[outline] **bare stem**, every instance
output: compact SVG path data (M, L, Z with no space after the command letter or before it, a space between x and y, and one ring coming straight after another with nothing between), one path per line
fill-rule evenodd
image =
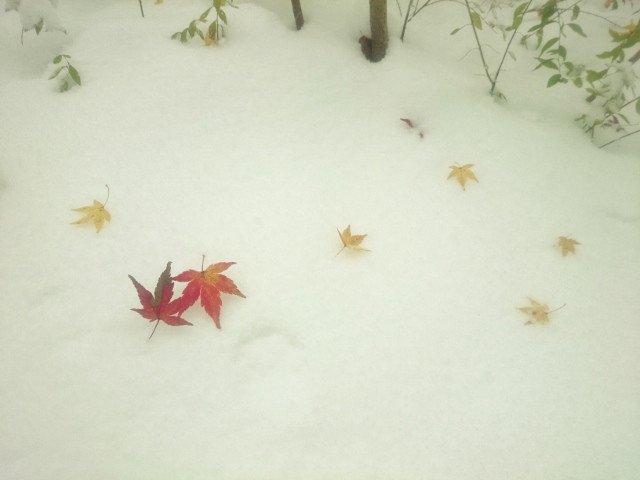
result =
M403 41L407 25L409 18L410 12L413 5L413 0L410 0L408 5L403 24L402 31L400 36L400 40Z
M495 83L488 71L488 66L484 56L484 53L473 21L472 12L471 8L468 2L468 0L464 0L468 12L471 25L476 42L477 43L479 52L485 73L488 79L491 84L491 92L493 92L494 87Z
M508 53L510 49L511 44L514 39L520 25L518 27L514 28L513 33L505 49L500 63L493 79L490 93L493 94L497 81L499 75L501 71L502 66ZM533 0L529 0L527 5L521 14L521 18L526 14ZM475 28L474 31L475 34Z
M109 199L110 194L110 190L108 184L105 184L105 185L107 189L107 197L104 203L103 202L103 207L106 206L107 203Z
M622 139L635 134L640 133L640 129L639 129L621 136L604 144L599 146L598 148L603 148L611 144L619 141L622 140Z
M144 18L144 13L143 9L142 0L139 0L140 9L142 17Z

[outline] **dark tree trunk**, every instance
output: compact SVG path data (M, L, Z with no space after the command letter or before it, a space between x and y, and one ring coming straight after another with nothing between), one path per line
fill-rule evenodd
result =
M304 23L304 19L302 10L300 0L291 0L294 18L295 18L296 26L297 30L299 30L303 27Z
M375 62L379 61L385 56L387 48L388 42L387 13L387 0L369 0L370 6L371 47L371 52L368 58L370 61Z

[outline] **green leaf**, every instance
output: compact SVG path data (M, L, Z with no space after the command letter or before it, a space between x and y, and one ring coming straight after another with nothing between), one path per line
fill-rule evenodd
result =
M81 79L79 74L75 67L71 65L68 66L68 71L69 75L72 79L77 85L81 85Z
M209 26L208 31L208 37L211 39L217 40L218 39L217 28L217 22L214 22Z
M558 55L562 57L564 61L565 58L566 60L567 51L565 47L561 45L559 47L558 45L557 51Z
M210 11L213 7L209 7L200 15L199 19L201 22L205 22Z
M575 23L569 23L568 25L573 31L582 36L586 38L586 34L583 31L581 26Z
M512 22L511 26L507 27L506 30L509 31L516 30L521 24L523 20L524 16L524 11L527 6L526 2L519 5L514 11Z
M473 25L477 30L481 30L482 28L482 21L480 16L477 12L473 11L471 13L471 20Z
M558 37L554 37L546 42L544 46L542 48L540 52L541 55L548 49L552 46L559 41L560 38Z
M522 22L523 18L523 16L519 16L513 21L512 25L506 28L507 31L512 31L518 29Z
M542 6L541 13L540 15L543 22L543 23L547 23L548 19L557 11L557 5L556 0L549 0Z
M39 19L41 20L34 26L36 33L37 34L39 34L42 30L44 25L44 21L43 19Z
M58 76L62 70L66 68L65 66L62 66L58 68L49 76L49 80L50 80Z
M544 27L546 25L542 23L535 25L529 28L528 32L533 32L538 30Z
M587 70L586 75L586 80L590 83L592 84L597 81L601 79L606 75L607 71L607 69L605 69L598 72L597 72L593 70Z
M567 83L567 80L563 78L561 74L555 74L550 77L547 84L547 88L548 88L558 83Z
M450 35L454 35L458 33L463 27L461 27L454 29L450 34Z
M583 86L583 82L581 78L579 77L575 78L572 81L576 87L580 88Z
M635 109L638 114L640 114L640 98L636 101L635 105Z
M225 11L221 9L217 11L219 18L226 24L227 24L227 20L226 13L224 12Z
M610 58L608 57L613 57L615 53L615 51L611 50L613 51L604 52L596 55L596 57L603 59Z
M174 39L179 39L181 35L181 32L177 32L170 36L172 37L169 38Z
M577 19L580 13L580 9L578 5L577 4L573 7L571 20L573 21Z
M525 2L521 4L514 10L513 19L514 23L516 19L516 18L524 16L523 15L523 13L525 9L527 6L527 2Z
M539 62L538 66L533 70L536 70L543 66L554 70L558 70L558 67L555 62L551 59L544 59L539 57L535 57Z
M187 30L186 29L182 31L180 35L180 39L181 43L186 43L188 40L187 34Z
M61 62L62 58L63 58L62 55L58 55L55 57L54 58L52 63L54 64L57 64Z

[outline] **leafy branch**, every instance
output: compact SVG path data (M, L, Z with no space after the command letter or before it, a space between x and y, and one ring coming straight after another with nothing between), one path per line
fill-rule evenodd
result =
M180 40L183 44L197 36L198 36L204 41L206 45L212 45L217 44L224 35L224 25L227 25L227 17L226 13L222 8L227 5L236 8L233 4L232 0L212 0L212 5L205 10L198 18L191 21L186 29L175 33L170 38ZM208 16L213 9L217 17L207 26ZM203 24L206 26L206 30L202 30L199 26Z
M64 65L59 66L49 77L50 80L59 77L60 82L59 89L60 92L64 92L70 89L74 84L80 86L81 86L81 78L79 73L75 67L71 64L69 60L71 57L65 54L55 56L52 62L54 65L58 65L64 62Z
M507 55L510 51L511 46L525 15L528 11L533 0L521 4L514 10L512 22L510 26L506 28L506 31L513 31L507 43L497 69L493 75L489 72L489 66L486 60L482 44L479 39L478 30L482 30L482 19L478 12L471 8L468 0L463 0L468 13L472 29L482 63L485 74L491 86L490 91L491 95L501 98L505 96L496 91L497 82L505 60ZM456 29L451 33L454 34L460 29Z

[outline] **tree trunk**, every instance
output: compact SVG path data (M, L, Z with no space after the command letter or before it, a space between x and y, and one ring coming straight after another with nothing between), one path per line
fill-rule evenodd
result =
M295 19L296 25L297 30L299 30L303 27L304 23L304 19L302 10L300 0L291 0L293 10L293 14Z
M385 56L387 48L388 42L387 13L387 0L369 0L370 6L371 47L370 61L375 62L379 61Z

